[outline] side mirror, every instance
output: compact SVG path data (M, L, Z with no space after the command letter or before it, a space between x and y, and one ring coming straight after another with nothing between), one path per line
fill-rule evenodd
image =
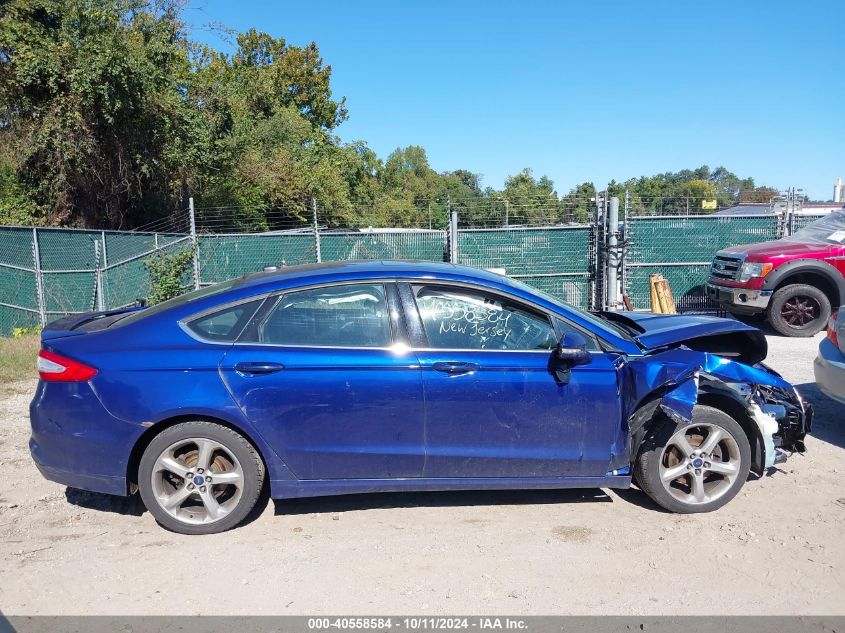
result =
M578 332L567 332L560 340L554 352L555 358L560 364L570 367L588 364L592 361L592 356L587 349L588 345L588 341L583 335Z

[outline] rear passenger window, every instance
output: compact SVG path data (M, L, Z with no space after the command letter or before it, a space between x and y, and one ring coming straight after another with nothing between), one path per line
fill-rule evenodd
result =
M284 293L258 330L259 343L294 346L365 347L388 347L393 343L384 288L381 284L349 284Z
M219 342L230 342L236 339L263 300L263 298L229 307L216 312L202 316L187 323L187 327L204 339Z

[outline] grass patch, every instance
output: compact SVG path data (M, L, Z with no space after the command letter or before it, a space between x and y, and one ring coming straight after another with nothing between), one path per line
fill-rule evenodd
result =
M30 335L17 338L0 338L0 385L6 385L11 382L37 378L36 360L40 346L40 337L36 335Z

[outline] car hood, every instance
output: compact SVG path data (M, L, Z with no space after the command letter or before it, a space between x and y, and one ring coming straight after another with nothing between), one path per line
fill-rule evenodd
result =
M620 323L631 330L635 341L647 351L671 347L684 346L694 350L706 352L752 365L764 359L767 354L767 343L764 335L757 328L734 319L702 315L667 315L637 312L607 312L602 315L612 322Z
M775 258L792 258L827 254L831 249L833 245L822 242L812 242L808 243L786 239L734 246L720 250L718 254L745 255L748 261L768 261Z

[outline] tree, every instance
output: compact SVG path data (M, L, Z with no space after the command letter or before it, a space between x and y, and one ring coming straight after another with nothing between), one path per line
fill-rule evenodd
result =
M189 136L182 92L188 68L183 27L178 18L178 6L172 0L113 0L105 3L82 0L8 0L0 10L0 125L6 166L14 171L17 184L30 192L39 216L49 224L125 226L128 214L148 197L168 206L176 193L172 176L180 170L182 140Z

